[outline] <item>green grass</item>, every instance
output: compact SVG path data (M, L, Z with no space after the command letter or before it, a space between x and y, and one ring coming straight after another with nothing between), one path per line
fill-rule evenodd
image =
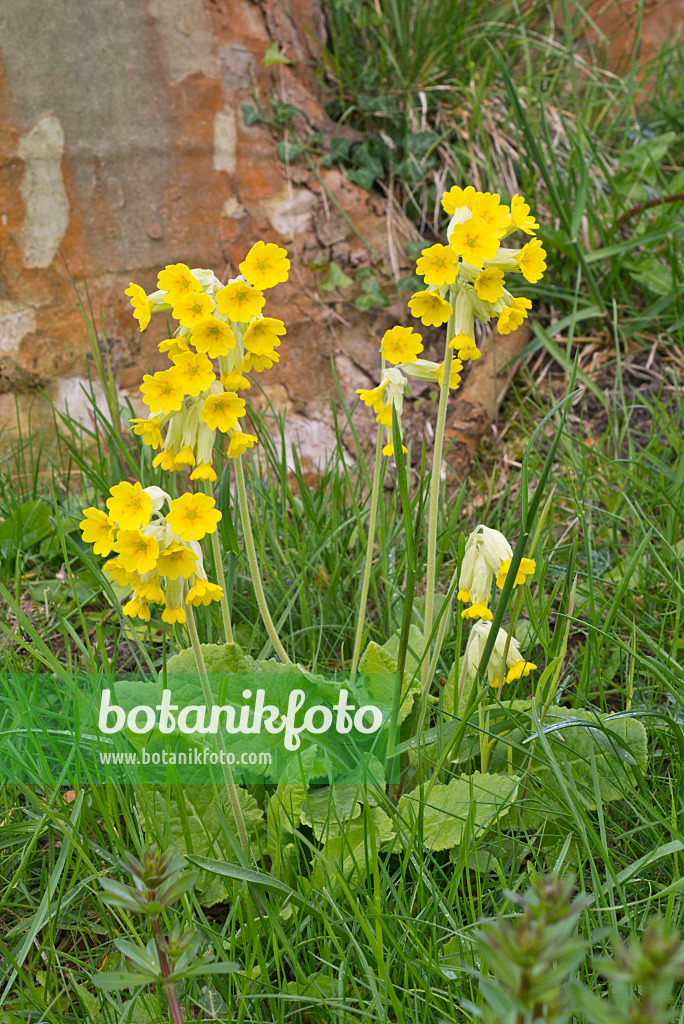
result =
M589 900L577 923L592 956L614 956L615 936L639 936L656 911L671 930L682 930L683 649L684 583L682 564L684 473L681 374L667 356L681 351L681 231L675 223L676 205L637 213L618 228L619 217L654 194L680 190L682 95L674 54L663 54L652 72L652 99L636 111L636 77L611 78L597 66L581 67L565 44L552 47L541 7L523 16L505 4L487 16L507 28L498 34L480 21L482 6L453 3L462 18L436 19L429 3L416 7L412 24L390 0L379 4L330 2L331 56L340 119L366 133L371 158L380 132L404 140L403 167L392 165L407 210L426 237L433 238L434 168L447 166L454 181L478 171L483 189L514 181L542 207L550 271L534 293L539 316L526 367L543 351L554 366L541 384L523 367L506 402L508 468L496 448L484 448L468 480L442 497L439 584L444 592L458 561L459 538L483 519L516 541L520 527L522 455L534 430L569 381L579 333L611 351L609 408L588 393L570 412L542 502L552 496L533 552L539 566L517 625L529 638L525 651L542 669L560 656L557 704L615 715L628 709L648 730L648 767L615 777L621 795L592 809L586 795L600 783L595 763L586 763L581 784L566 783L558 732L513 739L510 755L545 765L556 782L553 807L534 826L518 818L519 805L486 830L466 815L458 847L436 853L422 848L422 821L402 814L383 791L375 795L398 833L377 856L370 831L347 878L334 869L307 825L274 855L259 855L260 884L240 884L229 813L221 806L172 832L182 845L221 864L164 916L194 929L219 960L239 961L243 973L188 981L180 993L187 1018L248 1021L446 1021L475 1018L467 1003L482 1004L474 942L480 918L515 909L508 893L521 893L537 871L573 872ZM148 942L141 919L107 905L97 879L105 873L126 881L118 862L124 851L167 840L173 802L155 816L140 792L6 784L0 793L0 1021L168 1020L160 994L102 993L91 984L94 975L123 967L113 939ZM2 566L0 653L4 673L44 672L45 686L26 700L60 709L59 672L157 669L184 638L154 619L149 629L134 627L77 531L82 506L101 503L110 485L142 464L142 483L170 483L131 436L122 440L98 413L92 431L64 419L54 446L24 437L0 462L0 558ZM291 657L318 671L332 671L349 663L365 546L370 480L352 425L357 412L337 407L338 440L358 449L356 467L335 456L314 481L298 465L289 473L283 445L268 442L270 418L255 421L263 456L246 462L256 544L271 612ZM407 559L402 500L396 487L383 493L368 613L368 638L381 642L401 626ZM237 638L255 657L273 654L255 605L237 525L238 551L225 557ZM662 385L640 390L624 366L632 345L648 348L658 338ZM410 501L417 516L417 578L425 568L425 481L411 480ZM553 434L553 421L529 452L530 497L537 485ZM576 973L593 991L616 994L591 956L582 954ZM456 630L449 628L436 675L445 682L460 651ZM437 772L440 782L479 765L479 737L468 759ZM221 636L218 612L201 609L200 628L206 641ZM491 137L492 125L520 158L503 163ZM513 717L504 705L482 727L485 735ZM22 720L18 711L4 704L2 735ZM410 134L436 133L432 155ZM529 696L530 680L520 680L512 696ZM430 750L423 765L429 777L437 756ZM413 438L413 465L420 461L420 439ZM458 113L464 96L470 96L467 120ZM421 90L425 92L427 127L422 124ZM433 710L435 729L450 725ZM421 622L420 592L412 621Z

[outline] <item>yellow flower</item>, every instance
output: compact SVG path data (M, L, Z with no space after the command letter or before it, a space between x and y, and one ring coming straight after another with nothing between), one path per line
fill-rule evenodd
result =
M223 592L222 588L206 580L197 579L194 584L189 590L185 598L186 604L197 606L203 605L208 606L214 601L218 601L223 597Z
M119 554L119 562L127 572L137 572L140 576L154 569L159 553L159 546L155 537L143 533L136 529L124 529L119 532L115 542L114 548Z
M235 346L236 342L235 335L229 326L213 316L208 316L201 320L193 327L190 340L198 352L205 353L211 358L216 358L227 355Z
M190 475L190 480L198 480L205 481L207 480L212 482L217 480L217 474L210 464L203 462L199 462L193 471Z
M393 422L393 417L392 413L393 407L393 402L388 402L385 406L384 402L376 417L376 422L382 426L391 427Z
M221 394L208 396L204 401L200 415L201 420L211 429L217 429L224 433L236 427L239 418L245 414L246 404L235 392L225 392Z
M185 264L180 263L173 265L168 265L158 275L158 289L165 292L165 301L174 304L177 300L194 291L198 292L202 290L200 282L194 276Z
M135 592L136 597L149 603L161 604L165 604L166 600L163 590L157 578L153 579L140 585Z
M190 350L185 337L179 336L178 337L166 339L158 344L158 350L162 353L166 352L172 360L174 356Z
M168 624L172 624L176 623L181 624L186 624L186 614L184 608L181 606L167 606L162 613L162 621Z
M404 362L409 364L416 359L419 352L423 350L421 335L412 332L410 327L396 326L385 332L382 341L382 355L387 361L395 364Z
M232 432L227 452L228 457L233 458L244 454L246 450L254 446L258 441L256 436L236 430Z
M146 622L150 621L151 615L149 607L144 601L134 598L123 605L122 612L128 617L136 617Z
M503 295L504 289L504 275L503 271L495 267L490 267L483 270L475 279L474 284L474 288L477 295L481 300L493 303L497 301Z
M426 284L440 286L453 283L458 273L458 260L452 247L436 244L423 250L417 262L416 269L417 274L423 277Z
M484 260L492 260L499 247L499 236L495 228L481 218L473 217L461 223L454 225L449 236L449 241L454 251L469 264L476 267L482 267Z
M83 510L84 520L79 523L83 536L84 543L93 544L94 555L106 556L114 549L115 525L103 511L94 507L90 507Z
M176 369L176 379L183 388L186 394L196 398L201 392L206 390L216 378L210 360L202 353L186 352L172 358Z
M246 353L240 365L240 369L245 372L255 371L260 372L266 369L270 369L274 364L279 362L279 354L275 351L271 351L263 354L258 354L251 352Z
M500 198L499 194L483 193L478 193L473 202L471 208L474 217L478 217L486 221L497 233L500 238L505 232L508 226L510 218L510 211L508 207L500 204Z
M111 519L118 524L120 528L127 530L137 530L149 524L152 508L152 500L137 480L133 485L125 480L109 488L111 497L107 499L106 503Z
M535 237L523 247L519 254L515 257L524 277L531 283L535 283L540 280L547 266L545 260L546 253L542 246L541 240Z
M516 586L525 584L527 575L533 575L536 569L536 564L534 560L527 558L523 558L518 568L514 584ZM510 557L502 563L496 578L496 584L499 589L503 589L511 563L512 559Z
M166 415L181 409L185 395L183 388L179 382L175 367L164 371L159 371L153 375L145 374L143 378L143 383L140 389L143 396L143 400L153 414L160 413Z
M214 533L222 516L221 512L215 508L215 502L213 498L203 493L187 493L172 501L166 519L173 532L185 541L201 540L207 533Z
M186 445L176 454L174 460L175 464L174 468L179 469L184 466L195 466L195 455L193 449Z
M239 369L234 369L220 378L222 384L227 391L249 390L251 386L249 379L243 376Z
M438 293L425 290L414 293L408 304L409 309L414 317L419 318L424 326L440 326L447 322L453 311L451 305L445 300L440 297Z
M471 599L470 591L465 589L458 590L457 599L458 601L470 603Z
M162 443L162 435L160 426L158 420L154 418L131 418L129 422L135 435L141 436L144 444L155 449L160 447Z
M212 299L205 293L201 291L193 291L179 297L173 304L172 315L183 326L191 329L197 326L214 312L214 305Z
M136 588L140 585L140 575L136 572L130 572L126 570L117 557L106 562L103 567L104 572L116 583L121 587Z
M248 323L255 317L259 317L265 303L265 297L259 289L252 287L245 281L233 281L216 293L215 299L219 312L228 316L233 322Z
M273 287L278 283L287 281L290 264L286 250L274 244L257 241L250 250L246 258L239 266L240 272L250 284L259 289Z
M506 683L517 679L528 676L532 670L536 670L537 666L530 662L526 662L523 658L513 664L505 678Z
M532 304L530 300L524 297L520 297L511 299L511 305L503 308L497 323L497 328L500 334L504 335L509 333L518 328L527 317L527 310L531 308Z
M376 413L381 413L384 407L384 395L386 388L386 384L382 383L373 389L357 389L356 392L364 403Z
M460 373L463 367L460 359L452 359L450 375L449 389L457 389L461 382L461 378ZM441 388L444 368L444 364L442 361L439 365L436 371L437 379L440 388Z
M453 186L449 191L444 193L441 200L441 204L445 212L451 217L457 209L467 205L470 208L477 195L476 191L473 186L468 185L464 190L458 186Z
M458 357L461 361L474 360L480 358L482 352L477 348L474 338L463 332L459 332L452 340L449 344L449 347L457 350Z
M514 195L511 201L511 221L512 225L528 234L533 234L539 226L530 214L530 207L521 195Z
M176 453L174 449L170 447L165 449L157 455L155 457L152 464L154 468L160 467L165 471L176 471Z
M246 351L258 355L264 355L281 345L279 337L287 332L282 320L267 317L255 321L249 325L244 335L244 346Z
M149 324L151 317L152 303L148 298L144 290L136 284L130 281L129 288L125 290L125 294L129 296L133 310L133 315L139 322L140 332L144 331Z
M382 449L382 454L386 456L395 456L393 441L389 441ZM407 449L402 443L402 451L405 455L407 453Z
M486 603L482 601L471 605L469 608L464 609L461 613L461 617L464 619L474 618L475 619L481 619L486 621L490 621L494 618L491 610L487 607Z
M185 580L195 572L197 556L191 549L179 542L174 542L160 552L157 562L156 569L157 575L176 581L181 575Z

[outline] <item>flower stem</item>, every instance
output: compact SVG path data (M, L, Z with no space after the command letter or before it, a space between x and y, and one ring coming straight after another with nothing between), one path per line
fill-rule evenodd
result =
M187 624L197 669L200 679L205 700L208 708L213 708L215 704L198 635L192 605L186 605ZM234 817L241 846L245 857L249 858L249 841L236 786L226 757L224 755L222 767L229 798ZM226 749L223 735L220 730L217 735L222 752L226 755Z
M350 683L354 681L358 667L365 620L365 615L370 582L376 522L380 488L384 475L384 466L382 452L382 426L379 425L376 446L376 451L372 485L368 527L367 546L357 623L350 675Z
M455 322L455 312L448 321L443 371L435 433L429 507L425 601L423 662L421 680L423 692L426 693L431 681L430 670L429 645L433 619L436 565L437 525L441 476L442 451L453 356L453 351L449 346L454 336Z
M261 616L275 651L282 662L289 663L290 659L279 639L267 605L261 579L250 521L242 458L238 456L235 461L236 476L241 520L251 577Z
M222 559L222 555L219 537L217 528L211 535L211 542L216 570L217 582L222 589L221 606L222 616L226 640L226 644L234 644L233 634L227 595L225 576ZM212 493L212 489L209 482L205 481L204 489L208 496L213 497Z

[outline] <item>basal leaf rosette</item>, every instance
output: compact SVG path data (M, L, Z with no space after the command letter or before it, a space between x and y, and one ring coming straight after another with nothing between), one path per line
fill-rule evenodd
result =
M181 263L167 265L158 275L158 290L150 295L132 281L127 292L142 331L147 328L153 312L168 312L179 324L173 336L159 343L159 350L167 354L171 364L167 369L144 375L141 392L149 411L148 418L135 418L130 421L133 430L147 446L160 450L153 463L168 472L190 468L190 480L213 482L218 478L212 462L217 431L228 435L227 457L236 458L257 443L257 438L243 431L238 420L245 414L245 402L238 394L252 387L247 374L269 369L279 361L278 349L286 330L282 320L261 315L266 301L263 291L287 280L290 266L286 251L273 243L255 242L239 268L242 274L224 285L210 269L191 269ZM216 416L219 407L225 414Z
M221 588L207 579L199 541L216 530L221 517L213 498L203 493L186 493L174 499L157 486L143 488L139 482L122 481L111 488L105 511L94 507L84 509L80 525L84 541L93 545L94 553L103 557L115 554L102 567L110 579L131 594L123 604L123 614L148 622L151 617L151 605L163 605L162 620L169 624L186 622L186 606L208 605L224 596Z

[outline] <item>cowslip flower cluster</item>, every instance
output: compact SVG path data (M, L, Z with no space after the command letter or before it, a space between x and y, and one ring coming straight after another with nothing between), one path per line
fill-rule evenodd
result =
M521 325L531 307L531 301L524 297L515 297L507 290L505 275L519 273L530 283L539 282L546 268L545 252L535 232L539 226L530 214L530 208L521 195L514 195L509 206L502 204L499 194L477 192L471 185L464 188L454 186L442 196L441 205L451 218L447 230L447 245L436 244L423 250L416 266L416 273L423 278L427 288L416 292L409 302L410 313L426 325L441 325L454 316L453 335L450 345L462 361L479 358L481 354L475 342L474 319L486 323L496 317L499 334L508 334ZM517 230L532 237L521 247L506 247L500 243Z
M521 325L531 307L531 301L524 297L514 297L506 288L505 273L519 273L530 283L539 282L546 268L544 248L534 233L538 227L523 196L514 195L510 207L502 204L499 195L454 186L442 196L442 207L451 217L447 230L447 245L437 244L423 250L416 266L416 273L423 277L426 287L413 294L408 304L411 314L425 326L441 326L450 322L449 348L454 349L458 358L453 358L449 387L458 388L464 361L479 359L481 354L475 339L475 319L485 323L496 317L499 334L508 334ZM392 404L400 415L401 399L409 377L437 382L441 389L443 365L418 358L423 346L421 335L408 327L394 326L384 334L381 345L382 362L394 364L394 371L385 370L377 388L356 390L363 402L375 411L378 424L392 426ZM503 247L501 241L518 230L532 237L520 248ZM394 454L391 438L382 451L388 455Z
M118 585L132 593L123 606L123 614L148 622L151 616L150 604L163 605L162 620L169 624L186 622L186 606L208 605L224 596L221 588L207 579L199 540L216 530L221 517L213 498L203 493L186 493L173 500L162 488L154 486L143 488L139 482L123 481L111 487L104 511L95 507L85 508L80 526L84 541L92 545L95 555L106 557L113 552L117 555L105 562L104 571ZM166 515L161 511L168 504Z
M488 606L494 578L498 589L503 589L511 565L513 552L507 538L500 532L480 523L467 538L459 579L458 601L470 604L460 612L463 619L476 619L468 641L466 656L468 671L476 672L489 631L493 614ZM512 636L508 642L507 665L509 670L506 674L501 661L509 635L501 628L497 637L488 669L491 684L498 687L501 681L509 682L522 676L527 676L537 666L522 659L518 644ZM524 585L528 577L534 574L537 565L533 559L522 558L517 571L514 586Z
M256 242L239 267L241 274L224 286L210 269L191 269L181 263L166 266L158 275L158 290L149 295L132 282L127 291L142 332L149 325L152 312L169 312L179 325L173 336L160 342L159 349L168 355L172 366L156 373L144 375L141 391L150 416L131 419L132 430L150 447L161 450L152 463L169 472L191 467L190 480L215 481L217 477L212 458L217 431L228 436L227 456L235 459L257 443L257 438L242 430L240 422L246 411L246 403L239 393L252 387L246 374L270 369L279 359L278 349L286 330L282 320L261 315L266 301L263 291L287 280L290 265L286 251L273 243Z

